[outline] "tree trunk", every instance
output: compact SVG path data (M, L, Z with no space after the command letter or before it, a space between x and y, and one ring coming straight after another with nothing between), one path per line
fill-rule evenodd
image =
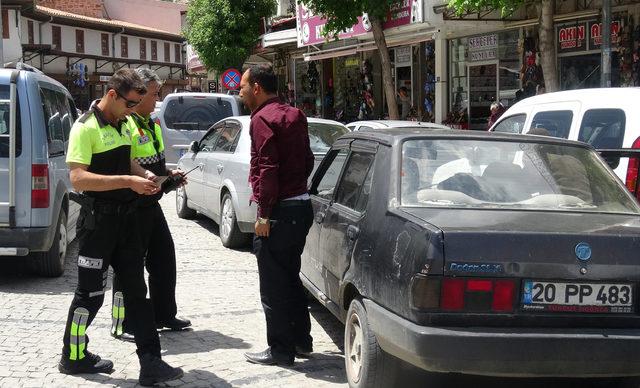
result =
M389 119L394 120L399 120L399 115L396 100L396 93L391 74L391 65L388 48L386 43L386 39L383 32L381 20L370 15L370 21L372 26L373 36L381 58L382 69L383 89L385 93L389 116Z
M558 91L558 80L556 54L554 26L555 0L541 0L539 7L539 44L541 64L545 85L546 92L551 92Z

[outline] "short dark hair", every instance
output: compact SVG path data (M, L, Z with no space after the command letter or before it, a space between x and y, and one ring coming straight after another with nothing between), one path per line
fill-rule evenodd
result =
M403 86L399 88L399 91L402 91L408 94L408 89L404 86Z
M142 95L146 94L147 90L145 84L141 78L136 72L135 70L128 68L124 68L115 72L109 80L107 84L107 91L113 89L123 95L127 94L133 90Z
M249 81L251 84L256 83L260 85L265 92L274 94L277 93L278 85L277 75L274 73L273 68L270 64L260 64L249 67Z

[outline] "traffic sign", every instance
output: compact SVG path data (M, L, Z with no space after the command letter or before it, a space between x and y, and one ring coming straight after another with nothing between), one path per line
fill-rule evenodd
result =
M208 81L208 88L210 93L214 93L218 91L218 86L217 81Z
M239 71L235 69L228 69L222 74L221 79L222 84L228 89L233 90L237 89L240 84L241 75Z

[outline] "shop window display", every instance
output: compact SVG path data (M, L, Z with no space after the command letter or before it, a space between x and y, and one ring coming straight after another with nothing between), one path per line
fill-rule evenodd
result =
M356 121L360 112L361 101L360 84L360 66L361 62L358 57L340 57L334 59L334 71L333 86L335 119L339 121L345 122Z
M372 63L368 60L364 60L360 69L360 89L361 93L360 106L358 114L358 120L368 120L374 118L374 113L375 103L373 89Z
M429 41L424 43L425 65L425 69L423 89L424 93L423 105L424 111L423 116L419 119L422 121L431 122L435 121L434 109L435 105L435 45L434 41Z
M322 114L322 100L319 64L315 61L306 62L300 61L296 63L296 106L304 112L307 117L320 117Z

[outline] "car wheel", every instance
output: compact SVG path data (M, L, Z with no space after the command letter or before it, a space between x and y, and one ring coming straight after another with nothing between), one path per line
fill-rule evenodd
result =
M187 195L184 186L176 188L176 209L178 217L185 219L189 219L194 218L197 214L195 210L189 208L187 204Z
M398 374L399 360L383 351L380 347L374 334L369 325L365 308L360 299L354 299L350 304L345 325L344 347L345 355L345 365L349 386L353 388L380 388L393 386Z
M232 198L230 193L225 193L221 201L219 227L219 233L222 245L228 248L236 248L245 244L247 240L247 236L243 233L240 230L237 223L237 219L235 210L233 206Z
M50 248L47 252L40 252L32 254L32 265L33 269L38 275L46 277L58 277L63 274L68 244L68 240L67 217L66 212L62 209L58 218L54 239Z

